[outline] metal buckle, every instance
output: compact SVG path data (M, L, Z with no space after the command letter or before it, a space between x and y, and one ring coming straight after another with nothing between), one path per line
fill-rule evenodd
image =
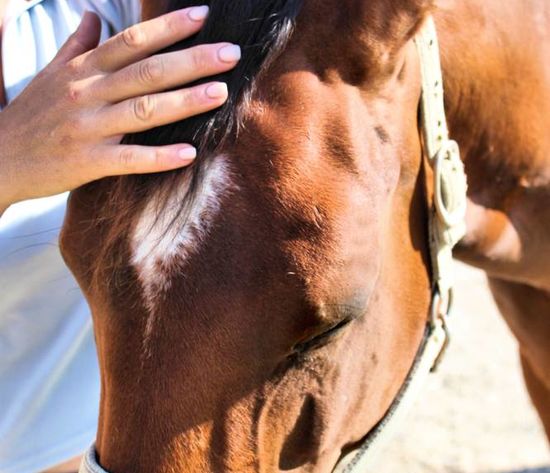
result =
M460 152L458 144L453 140L445 140L437 154L435 155L433 164L434 172L434 201L438 217L448 228L452 228L463 223L466 211L467 203L466 194L467 184L464 170L464 166L460 158Z

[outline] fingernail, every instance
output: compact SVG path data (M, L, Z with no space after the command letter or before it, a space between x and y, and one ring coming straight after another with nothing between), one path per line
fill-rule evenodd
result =
M178 157L182 160L186 161L193 160L195 159L197 155L197 149L193 147L189 146L179 150L178 155Z
M188 13L188 17L193 21L202 21L206 19L208 15L209 11L209 7L205 5L202 6L194 7L189 10Z
M218 52L219 59L224 62L232 63L240 60L242 55L241 48L237 45L229 45L221 48Z
M214 99L219 99L227 97L228 91L227 84L222 82L218 82L210 85L206 90L206 94L209 98Z

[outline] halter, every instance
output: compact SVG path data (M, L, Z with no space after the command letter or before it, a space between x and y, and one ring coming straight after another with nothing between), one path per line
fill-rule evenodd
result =
M422 81L422 95L420 107L421 126L423 138L424 160L428 162L433 172L433 202L429 217L430 248L433 283L431 309L425 334L414 363L398 395L384 417L366 437L358 448L345 455L334 468L333 473L365 472L379 452L382 445L411 406L420 388L430 373L436 370L450 341L450 335L447 321L452 308L453 292L453 248L464 235L466 230L465 222L467 181L457 142L450 140L445 112L443 82L437 31L433 18L429 16L415 40L420 62Z
M433 171L433 202L429 217L430 248L433 283L431 309L424 337L414 363L398 395L384 417L367 436L359 447L344 456L334 468L333 473L364 472L379 451L381 446L411 405L423 383L431 372L435 371L450 341L450 335L447 322L452 306L453 292L453 261L452 250L465 233L465 222L467 182L457 143L450 139L445 112L443 82L437 33L434 21L430 15L415 40L420 62L422 79L421 124L425 157ZM109 473L98 464L95 453L95 446L91 446L83 459L79 473Z

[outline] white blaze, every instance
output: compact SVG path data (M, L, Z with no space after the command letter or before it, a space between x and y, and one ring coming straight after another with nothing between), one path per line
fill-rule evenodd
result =
M230 175L226 156L218 156L204 164L202 180L198 185L194 202L187 212L188 217L183 227L177 218L189 191L190 175L186 174L179 187L175 189L166 201L162 200L164 195L160 191L152 196L138 220L132 236L131 246L132 250L132 264L136 269L143 288L145 301L149 310L146 338L152 332L156 314L155 306L157 298L170 287L172 276L177 272L181 262L196 250L208 232L216 215L220 209L221 198L230 186Z

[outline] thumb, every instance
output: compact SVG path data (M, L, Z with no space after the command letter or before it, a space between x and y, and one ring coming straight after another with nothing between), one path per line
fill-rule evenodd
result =
M86 52L96 47L99 43L101 30L101 22L97 14L86 10L78 27L61 48L52 62L52 64L65 63Z

